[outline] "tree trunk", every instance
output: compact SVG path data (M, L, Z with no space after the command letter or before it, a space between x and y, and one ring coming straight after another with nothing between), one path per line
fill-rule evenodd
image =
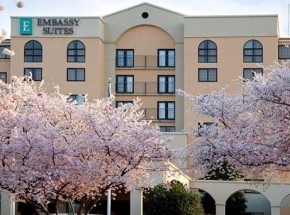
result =
M71 206L73 215L75 215L75 209L73 204L71 200L69 202Z
M86 214L84 215L86 215L93 209L94 205L96 205L99 200L99 197L98 199L92 200L87 203L85 209L84 213Z
M59 215L59 203L58 196L56 197L55 210L55 214L58 215Z
M26 202L32 204L33 205L38 209L47 215L51 215L50 214L47 209L43 204L36 202L30 199L25 199Z
M77 215L82 215L82 211L84 210L86 202L86 197L82 197L81 199L79 208L77 212Z

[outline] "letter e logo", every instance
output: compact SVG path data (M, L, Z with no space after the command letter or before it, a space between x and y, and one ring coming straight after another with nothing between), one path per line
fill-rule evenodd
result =
M23 35L32 35L32 18L20 18L20 34Z

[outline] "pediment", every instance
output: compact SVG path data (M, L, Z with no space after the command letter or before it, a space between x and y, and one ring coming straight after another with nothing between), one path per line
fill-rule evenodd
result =
M157 10L161 13L159 14L162 15L162 13L168 13L175 14L175 15L184 17L185 15L168 9L152 4L145 2L122 10L116 12L103 16L103 20L104 19L114 16L122 16L127 13L130 13L142 10Z

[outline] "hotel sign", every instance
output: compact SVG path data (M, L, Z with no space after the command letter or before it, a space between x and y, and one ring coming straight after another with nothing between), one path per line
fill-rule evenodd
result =
M32 18L20 18L20 34L23 35L32 35Z
M63 35L69 35L74 33L74 27L79 25L79 21L81 20L74 18L60 18L62 19L56 18L38 18L37 21L37 26L43 27L42 28L42 33L44 34Z
M76 18L37 18L36 21L36 27L40 27L41 29L42 34L47 35L70 35L74 34L75 28L79 26L79 23L80 19ZM20 18L20 34L23 35L32 35L32 18Z

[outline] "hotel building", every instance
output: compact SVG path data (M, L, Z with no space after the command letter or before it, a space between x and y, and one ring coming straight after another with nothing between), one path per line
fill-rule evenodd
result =
M110 79L117 106L131 101L137 97L141 98L142 104L146 118L151 120L159 125L162 132L168 132L174 136L174 148L184 148L189 141L187 135L183 131L188 128L197 126L201 119L194 118L188 110L190 106L189 102L176 93L176 89L182 89L191 94L205 94L228 85L228 91L235 92L242 87L241 77L252 80L254 72L263 73L262 66L270 65L281 60L290 59L289 38L280 38L278 15L188 16L147 3L142 4L101 17L11 17L11 39L0 43L0 52L7 47L15 51L16 55L11 57L0 53L0 79L9 83L12 76L32 75L33 80L37 82L44 80L48 92L53 91L55 84L59 86L62 93L69 94L80 103L84 101L84 94L90 100L108 96L108 85Z

